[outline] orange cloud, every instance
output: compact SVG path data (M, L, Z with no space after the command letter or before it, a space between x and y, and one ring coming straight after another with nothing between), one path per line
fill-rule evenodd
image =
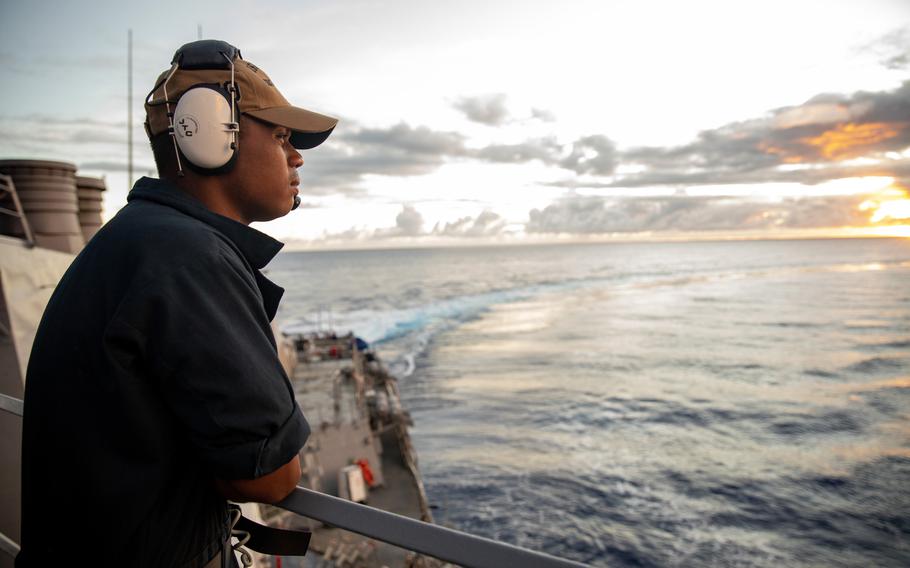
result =
M798 155L791 155L786 149L769 144L765 142L760 142L758 145L759 150L769 154L780 156L783 163L799 163L803 162L803 158Z
M800 142L809 146L818 148L820 155L828 159L835 160L846 159L861 156L866 149L870 146L895 137L899 135L905 123L890 124L881 122L860 124L851 122L837 125L835 128L828 130L817 136L801 138Z

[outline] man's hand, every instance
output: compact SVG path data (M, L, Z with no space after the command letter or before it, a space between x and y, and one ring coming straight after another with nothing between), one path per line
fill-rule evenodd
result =
M301 475L301 468L298 455L295 455L290 461L275 471L255 479L246 480L242 479L236 480L229 480L215 479L215 485L218 491L227 499L237 502L254 502L270 504L278 503L290 494L298 483Z

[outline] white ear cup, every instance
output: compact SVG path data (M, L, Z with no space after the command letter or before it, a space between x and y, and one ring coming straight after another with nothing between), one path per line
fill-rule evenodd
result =
M208 86L200 86L189 89L181 96L176 106L173 121L175 135L178 146L187 159L198 167L209 169L219 168L230 161L234 153L231 144L234 138L230 128L231 118L231 108L229 102L222 93Z

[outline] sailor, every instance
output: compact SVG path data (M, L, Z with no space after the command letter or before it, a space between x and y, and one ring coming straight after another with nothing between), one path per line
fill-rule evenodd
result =
M146 99L146 125L160 177L137 180L123 209L94 236L64 275L51 298L37 332L27 372L23 440L22 548L16 566L46 566L85 562L98 566L201 567L235 565L234 555L228 551L231 510L227 500L278 503L292 491L300 478L299 452L310 432L279 359L270 326L283 291L260 272L283 245L248 225L287 215L298 203L300 151L321 144L335 128L336 119L291 105L260 68L244 60L238 49L222 41L205 40L181 47Z

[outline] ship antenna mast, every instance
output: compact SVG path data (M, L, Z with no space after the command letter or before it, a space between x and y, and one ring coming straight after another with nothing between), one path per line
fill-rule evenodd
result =
M132 40L133 38L132 29L128 29L128 68L127 72L128 78L128 94L127 98L128 114L128 159L127 166L128 170L127 189L128 193L132 188L133 170L133 116L132 75Z

